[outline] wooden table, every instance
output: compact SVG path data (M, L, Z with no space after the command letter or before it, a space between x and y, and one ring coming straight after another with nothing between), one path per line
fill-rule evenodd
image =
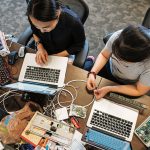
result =
M72 84L77 87L78 93L77 99L76 99L74 103L82 106L86 105L92 101L93 97L93 95L87 93L86 88L85 90L86 84L83 82L76 82ZM68 64L67 69L65 81L65 83L72 80L86 80L87 78L87 71L83 70L72 65ZM138 138L134 135L132 142L131 142L133 150L146 150L146 148ZM107 80L98 76L96 82L99 87L102 87L108 85L115 85L117 84L109 80ZM83 133L83 131L86 126L86 122L90 113L90 112L92 105L86 108L88 109L86 118L84 119L79 119L79 124L80 122L81 129L78 130L82 133ZM140 113L137 122L136 127L140 125L150 114L150 109L148 109L141 115ZM23 60L21 57L20 59L18 59L16 63L16 64L12 67L17 68L18 72L13 76L16 78L18 77L21 67ZM150 107L150 97L145 95L137 99L137 101L139 101L145 104ZM12 43L11 50L18 50L21 45L16 43ZM66 98L62 97L60 97L61 101L66 101ZM34 50L30 49L27 48L28 52L34 52Z

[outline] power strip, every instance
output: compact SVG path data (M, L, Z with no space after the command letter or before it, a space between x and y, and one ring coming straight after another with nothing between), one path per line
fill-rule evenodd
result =
M133 99L125 97L125 96L120 95L116 93L110 93L106 95L105 98L107 98L107 99L115 102L116 103L131 107L132 108L139 110L139 113L142 114L145 108L146 110L147 106L142 103L139 102Z

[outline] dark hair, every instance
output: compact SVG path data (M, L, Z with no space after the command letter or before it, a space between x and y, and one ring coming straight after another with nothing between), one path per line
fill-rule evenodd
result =
M142 26L140 26L136 27L131 25L127 27L126 27L121 33L119 37L115 40L112 46L112 51L115 56L120 59L125 61L132 62L139 62L149 57L150 57L150 30Z
M56 0L30 0L28 4L26 15L29 16L31 16L37 19L37 20L45 22L57 19L57 15L56 14L58 10L60 7L60 3Z

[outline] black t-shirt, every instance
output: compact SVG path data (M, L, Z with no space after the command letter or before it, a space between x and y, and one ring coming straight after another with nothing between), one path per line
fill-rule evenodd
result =
M49 55L54 54L61 52L65 50L70 54L75 54L82 50L83 50L84 45L85 41L85 35L83 26L79 19L66 12L62 10L60 15L58 24L56 26L52 31L43 33L32 24L30 20L29 21L31 25L31 28L34 34L40 38L40 40L44 47L47 51Z

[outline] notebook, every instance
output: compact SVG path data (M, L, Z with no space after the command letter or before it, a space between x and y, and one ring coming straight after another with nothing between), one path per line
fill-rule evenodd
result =
M68 58L66 57L52 56L48 56L48 63L41 66L37 64L35 60L36 54L28 53L25 56L24 60L20 73L19 77L18 82L6 85L4 87L11 89L15 89L18 90L31 92L43 94L52 95L62 87L63 87L64 83L65 75L67 67Z
M85 142L89 143L89 144L99 148L107 149L120 150L120 148L124 150L130 150L130 143L132 139L137 119L138 115L138 110L115 103L104 98L100 99L102 100L96 101L94 103L88 119L87 124L88 130L83 138Z

